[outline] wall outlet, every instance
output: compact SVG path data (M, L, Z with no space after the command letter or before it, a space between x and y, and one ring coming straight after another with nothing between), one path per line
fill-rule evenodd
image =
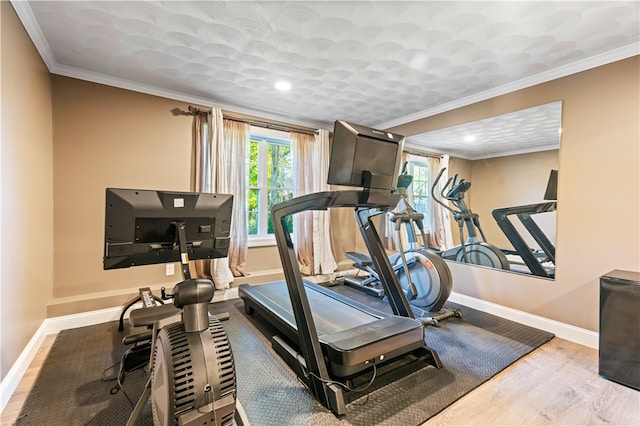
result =
M166 276L171 276L175 274L175 264L171 263L169 263L165 265L166 269L165 272Z

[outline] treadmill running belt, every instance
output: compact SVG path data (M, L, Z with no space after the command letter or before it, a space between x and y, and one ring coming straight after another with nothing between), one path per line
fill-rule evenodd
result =
M304 282L304 287L311 309L314 324L330 370L336 377L347 377L368 369L370 361L374 359L389 361L424 347L424 334L422 324L414 319L386 314L310 282ZM279 281L253 286L242 283L239 287L239 296L243 299L246 313L252 314L254 310L274 326L295 346L299 345L297 326L291 303L286 281Z
M313 313L313 318L317 329L318 335L337 333L352 328L370 323L381 318L383 316L375 316L370 313L355 309L332 297L328 297L314 288L315 285L305 281L305 288L311 309ZM271 307L279 306L285 320L295 327L295 320L289 295L285 281L281 281L260 285L260 292L262 296L269 299Z

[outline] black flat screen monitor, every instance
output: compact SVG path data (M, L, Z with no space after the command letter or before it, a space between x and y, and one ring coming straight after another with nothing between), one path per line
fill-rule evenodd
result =
M104 270L162 263L181 262L177 225L184 224L188 260L222 258L228 255L233 196L225 194L106 188Z
M335 121L327 184L339 185L381 189L390 189L395 188L400 168L404 137L400 135L392 133L342 121Z

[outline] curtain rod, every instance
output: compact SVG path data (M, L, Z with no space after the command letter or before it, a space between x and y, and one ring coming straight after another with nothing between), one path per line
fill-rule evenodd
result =
M318 134L317 130L308 129L304 128L294 127L287 125L273 123L256 120L240 118L232 116L222 116L225 118L234 121L243 122L253 126L282 131L287 132L294 132L306 134Z
M296 132L306 134L311 134L315 135L319 132L315 129L280 122L270 121L247 115L222 110L223 118L235 121L246 123L253 126L288 132ZM211 109L204 109L188 105L188 111L183 111L178 108L173 109L174 115L190 115L207 114L211 113Z
M300 133L317 135L318 131L314 129L298 126L294 126L282 123L264 121L257 118L223 110L223 118L246 123L253 126L288 132L294 131ZM444 155L422 151L409 148L409 149L404 148L403 151L416 156L429 157L441 159ZM207 114L211 113L211 109L202 109L190 105L188 108L188 112L180 111L186 115Z
M403 151L409 154L424 157L430 157L435 158L442 159L443 155L424 151L421 151L409 148L410 149L404 148Z
M194 116L200 114L208 114L212 111L210 110L197 108L192 106L188 106L188 110L181 110L183 109L177 107L172 109L171 112L174 116Z
M191 115L202 114L207 114L211 113L211 110L209 109L203 109L195 107L191 106L188 106L188 110Z
M291 124L273 121L268 121L259 118L227 111L223 111L223 118L246 123L253 126L288 132L296 132L306 134L318 134L317 130L301 126L291 125Z

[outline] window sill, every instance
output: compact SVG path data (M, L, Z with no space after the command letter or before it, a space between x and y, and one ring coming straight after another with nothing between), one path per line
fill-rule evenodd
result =
M248 238L247 245L249 248L254 247L258 247L275 246L276 244L275 236L268 236L264 237L256 237Z

